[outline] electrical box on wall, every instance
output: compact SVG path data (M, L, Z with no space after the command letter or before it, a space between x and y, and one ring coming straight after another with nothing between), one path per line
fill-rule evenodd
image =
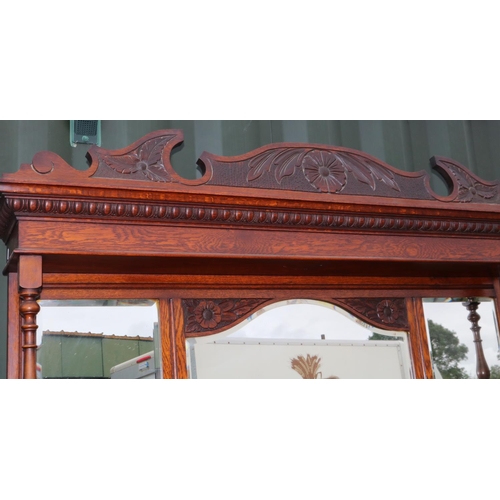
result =
M101 120L70 120L70 140L71 146L75 147L79 144L98 145L96 146L101 146Z

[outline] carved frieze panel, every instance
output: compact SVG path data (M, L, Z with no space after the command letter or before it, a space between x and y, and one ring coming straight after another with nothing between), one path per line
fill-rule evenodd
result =
M370 195L404 198L434 199L427 190L425 173L410 174L401 172L365 154L341 148L322 146L309 147L305 145L273 145L255 151L249 159L247 154L243 157L224 158L204 153L200 159L201 163L205 165L210 176L208 183L215 185L237 185L256 188L264 188L333 194Z
M213 334L229 328L235 325L263 306L276 301L269 299L255 299L186 299L182 301L184 316L184 332L187 337L193 337ZM370 325L387 330L405 331L409 329L405 300L401 298L350 298L346 299L336 299L329 301L341 307Z

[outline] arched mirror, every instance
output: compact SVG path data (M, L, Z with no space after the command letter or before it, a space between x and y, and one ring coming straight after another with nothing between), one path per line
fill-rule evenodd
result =
M325 302L300 299L276 302L259 310L234 327L218 334L187 339L188 374L192 378L303 378L307 379L366 378L410 378L410 359L406 332L381 330L358 319L340 307Z

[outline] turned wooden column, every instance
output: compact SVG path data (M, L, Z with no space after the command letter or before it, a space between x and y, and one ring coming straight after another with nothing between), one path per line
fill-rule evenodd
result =
M40 296L42 285L42 260L41 256L27 255L20 255L19 260L19 311L21 319L21 341L23 356L23 378L30 379L36 379L36 353L37 349L36 336L37 327L36 320L36 316L40 309L37 301Z
M482 340L480 336L480 331L481 327L477 324L481 316L476 312L480 303L473 298L468 298L467 302L463 303L463 304L470 313L468 316L468 320L472 323L471 329L473 333L476 356L476 373L478 378L485 379L490 379L490 371L485 358L482 346Z

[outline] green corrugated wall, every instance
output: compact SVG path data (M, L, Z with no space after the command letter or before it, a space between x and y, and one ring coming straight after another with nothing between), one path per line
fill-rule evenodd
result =
M51 335L44 335L42 343L38 350L37 361L41 365L43 378L109 378L111 367L153 350L153 341L123 338L75 337L53 334Z

